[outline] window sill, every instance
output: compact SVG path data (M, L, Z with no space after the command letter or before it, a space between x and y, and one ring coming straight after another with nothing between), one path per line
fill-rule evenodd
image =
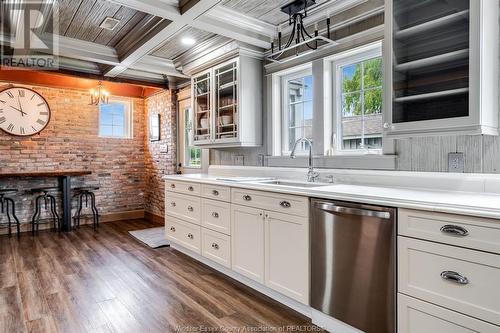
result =
M375 170L396 170L396 155L364 154L366 155L346 155L324 156L315 156L313 159L314 168L352 169ZM308 156L297 156L294 160L287 156L271 156L267 158L267 167L308 167Z

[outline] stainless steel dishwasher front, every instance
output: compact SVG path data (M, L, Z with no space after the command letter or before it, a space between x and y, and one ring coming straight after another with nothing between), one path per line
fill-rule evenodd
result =
M367 333L395 333L395 301L396 297L395 278L395 231L396 209L369 205L312 199L311 204L312 215L311 234L311 306L316 309L336 319Z

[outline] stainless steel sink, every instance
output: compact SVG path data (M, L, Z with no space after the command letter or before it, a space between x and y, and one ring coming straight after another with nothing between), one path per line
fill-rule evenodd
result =
M309 182L311 183L303 182L298 182L279 180L270 180L272 181L267 181L257 182L261 184L272 185L285 186L294 187L311 188L325 186L329 185L330 184L321 183L317 183Z

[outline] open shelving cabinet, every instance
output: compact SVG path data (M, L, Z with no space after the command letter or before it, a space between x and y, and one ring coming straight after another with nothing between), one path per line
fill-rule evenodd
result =
M243 147L260 146L262 141L262 63L260 59L244 56L239 56L193 76L192 81L192 93L195 116L195 128L194 145L208 147Z
M386 137L403 137L454 134L481 134L498 135L498 0L386 0L386 33L384 53L385 75L384 133Z

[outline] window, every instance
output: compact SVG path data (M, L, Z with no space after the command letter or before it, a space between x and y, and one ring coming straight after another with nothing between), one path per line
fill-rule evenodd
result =
M113 99L107 104L103 104L99 105L99 136L103 137L120 138L132 138L132 111L131 102L129 101Z
M184 119L185 123L184 125L185 133L184 137L185 139L184 150L185 148L184 159L185 157L184 166L186 167L197 168L201 168L201 148L195 147L193 145L194 131L193 122L194 116L191 108L185 108L184 111Z
M335 85L336 97L334 118L336 122L334 129L336 133L336 150L339 152L382 151L382 93L383 71L380 45L375 46L340 59L334 62L334 68L336 79Z
M312 110L313 88L313 78L310 70L307 70L285 76L282 79L282 122L283 126L282 133L282 151L283 155L290 153L297 139L304 138L312 139L312 126L313 114ZM297 148L297 154L305 153L308 148L308 144L303 142Z

